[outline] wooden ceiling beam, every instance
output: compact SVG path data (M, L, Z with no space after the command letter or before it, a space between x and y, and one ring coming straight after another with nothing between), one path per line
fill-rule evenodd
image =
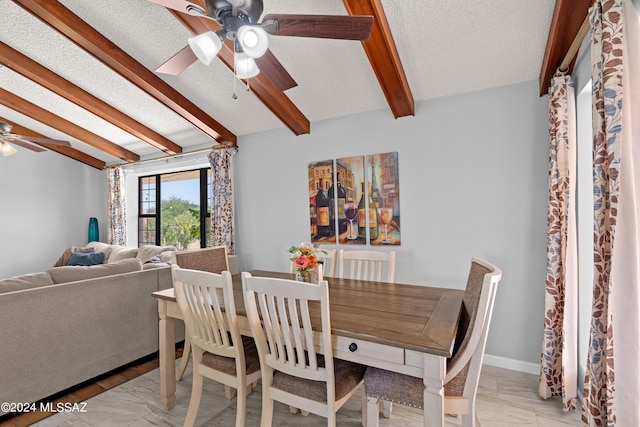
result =
M0 104L4 105L18 112L34 119L92 146L124 161L131 162L139 161L140 157L136 154L87 130L80 127L71 122L48 111L4 89L0 88Z
M551 80L558 69L580 29L588 13L593 0L556 0L556 2L542 64L539 80L540 97L546 94ZM567 71L570 75L576 62L574 57Z
M97 31L73 12L57 1L45 0L13 0L19 5L44 22L64 35L132 83L171 109L218 142L233 145L237 145L237 136L231 132L141 64Z
M106 167L106 162L91 156L72 147L63 146L52 144L40 143L32 142L33 144L37 144L46 148L51 151L56 152L72 159L101 170ZM42 138L49 138L44 135L22 126L3 117L0 117L0 122L4 122L12 126L12 133L27 136Z
M148 143L159 150L171 155L181 153L183 148L163 136L135 120L98 98L89 93L0 41L0 63L29 79L114 125Z
M247 81L250 89L262 103L296 135L306 134L310 133L310 122L298 108L282 91L278 90L272 81L268 78L266 74L262 72ZM199 34L209 31L217 31L221 29L220 25L216 22L206 18L202 18L178 12L171 9L166 9L193 34ZM232 74L234 69L234 49L233 44L230 40L226 39L222 47L217 56L218 58Z
M374 19L370 40L361 42L375 74L395 118L415 115L414 100L404 71L395 44L382 4L381 0L342 0L350 15L373 15Z

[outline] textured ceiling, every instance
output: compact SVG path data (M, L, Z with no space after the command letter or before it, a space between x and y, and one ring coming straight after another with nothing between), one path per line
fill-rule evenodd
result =
M554 7L555 0L381 0L413 97L417 101L538 79ZM0 0L3 12L0 16L0 40L181 146L185 152L215 142L187 121L120 76L59 33L10 0ZM315 121L376 109L390 109L360 42L269 36L269 48L299 84L285 93L311 122L311 133ZM191 34L164 8L144 0L111 0L107 1L61 0L63 4L147 68L153 70L185 46ZM208 66L196 62L179 76L158 76L239 137L239 146L243 135L285 126L218 61ZM146 143L5 67L0 70L0 87L130 150L145 158L163 154ZM266 13L299 13L347 15L341 0L264 0ZM0 116L52 138L70 141L74 147L110 164L121 162L114 157L1 105Z

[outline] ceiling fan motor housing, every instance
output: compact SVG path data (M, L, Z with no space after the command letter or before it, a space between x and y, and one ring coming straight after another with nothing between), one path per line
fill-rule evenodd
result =
M263 12L263 5L262 0L233 0L229 1L225 0L205 0L205 3L209 12L209 16L213 17L217 21L224 26L224 18L233 14L234 3L237 11L237 15L244 15L244 17L248 23L257 23Z

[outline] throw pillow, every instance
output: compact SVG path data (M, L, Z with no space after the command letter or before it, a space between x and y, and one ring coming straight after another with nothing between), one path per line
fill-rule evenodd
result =
M77 247L73 246L68 248L67 248L53 266L56 267L68 265L72 255L75 253L92 253L96 250L92 247Z
M72 254L68 264L66 265L73 266L91 266L95 265L102 264L104 260L104 253L100 252L90 253L81 253L77 252Z

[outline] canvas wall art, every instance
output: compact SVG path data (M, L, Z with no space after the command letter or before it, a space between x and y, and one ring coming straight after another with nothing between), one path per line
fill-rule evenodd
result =
M370 245L400 245L401 241L400 228L400 207L399 184L398 152L391 152L367 156L367 163L369 167L368 175L370 194L369 202L375 204L376 220L375 227L370 226Z

